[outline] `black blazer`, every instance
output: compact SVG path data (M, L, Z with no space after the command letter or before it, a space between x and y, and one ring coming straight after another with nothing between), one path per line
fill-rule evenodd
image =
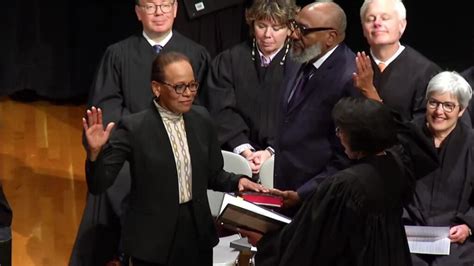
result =
M336 171L328 171L332 167L330 162L342 162L347 161L338 139L335 135L334 126L331 115L332 109L339 99L346 96L359 95L358 90L353 86L352 75L355 71L355 54L342 42L320 67L306 84L302 96L292 104L291 108L288 107L288 98L294 85L298 72L299 67L294 67L289 73L281 99L278 135L277 139L274 176L275 187L281 189L297 190L300 196L307 197L315 188L319 181L315 177L324 173L329 174ZM335 169L343 168L337 163L333 163Z
M129 161L132 181L129 206L125 214L123 229L123 242L125 251L132 256L148 261L160 263L166 261L169 249L173 241L175 226L177 222L179 203L177 173L172 148L164 125L156 107L153 106L144 111L124 117L113 132L108 143L104 148L95 162L88 161L86 165L86 176L89 190L93 194L101 193L113 184L118 172L125 161ZM193 106L192 110L184 115L184 119L192 166L192 205L194 217L199 236L200 245L211 248L217 244L218 240L207 197L207 188L222 191L234 191L237 187L238 177L223 170L223 161L215 130L207 112L203 107Z

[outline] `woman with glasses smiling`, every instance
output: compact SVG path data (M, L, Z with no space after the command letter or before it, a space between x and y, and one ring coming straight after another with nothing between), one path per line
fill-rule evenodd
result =
M428 85L426 95L427 102L425 118L413 121L417 126L423 130L424 136L432 145L431 152L433 157L438 158L439 167L427 175L417 179L414 196L406 209L408 214L407 223L425 226L450 226L449 239L451 240L450 255L443 256L412 254L413 265L474 265L474 240L471 236L474 228L474 204L473 200L474 176L474 134L471 128L460 120L467 107L472 96L472 89L465 79L457 73L445 71L438 74L431 79Z

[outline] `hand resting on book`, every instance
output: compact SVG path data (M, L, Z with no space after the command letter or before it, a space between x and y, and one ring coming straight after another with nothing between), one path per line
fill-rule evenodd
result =
M290 208L295 206L301 204L301 200L297 192L296 191L286 190L288 191L283 191L276 189L270 189L270 193L274 195L279 196L283 198L283 203L282 208Z
M238 190L241 191L251 191L268 193L269 191L269 189L264 187L263 185L256 183L247 178L244 177L239 180L238 186Z

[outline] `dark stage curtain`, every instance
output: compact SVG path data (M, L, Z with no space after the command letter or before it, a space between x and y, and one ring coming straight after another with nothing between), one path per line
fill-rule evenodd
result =
M85 99L89 90L96 67L106 47L140 29L140 24L135 17L133 0L86 0L73 2L60 0L15 0L2 3L2 16L0 16L0 31L2 38L0 45L0 95L32 95L52 99ZM418 50L445 69L461 71L474 64L474 25L471 18L469 1L455 0L440 6L426 0L404 0L407 9L408 26L402 41ZM244 20L244 8L250 4L252 0L242 0L240 4L230 6L191 20L184 9L186 0L179 0L179 12L174 27L187 36L205 46L212 56L248 37L248 30ZM359 19L359 8L363 1L336 0L346 11L348 18L348 26L346 42L356 51L367 50ZM313 1L296 1L301 6Z
M455 70L459 72L474 64L474 24L472 21L472 9L469 1L457 0L441 3L425 0L402 0L407 10L407 27L403 36L401 42L414 48L446 70ZM346 0L335 0L346 12L348 24L346 33L346 41L354 51L368 51L368 46L362 33L360 18L360 10L363 0L352 1ZM300 1L303 2L313 2L311 1Z
M19 98L34 99L38 97L56 100L86 99L98 62L107 46L141 29L141 25L136 19L133 0L88 0L75 2L59 0L18 0L2 3L3 14L0 18L0 31L2 35L0 65L0 95L13 95ZM175 23L175 28L206 47L213 56L222 50L241 41L248 31L243 18L243 12L246 1L191 20L184 9L184 2L180 0L178 14Z

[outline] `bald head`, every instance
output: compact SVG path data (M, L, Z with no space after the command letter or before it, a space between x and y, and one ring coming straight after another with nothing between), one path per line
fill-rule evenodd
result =
M295 18L294 29L291 36L292 46L291 55L296 62L311 62L316 60L345 40L346 17L344 12L337 3L329 2L315 2L306 6L299 12Z
M336 29L339 35L344 39L347 22L345 13L341 7L337 4L333 2L315 2L305 6L300 12L306 12L310 15L308 17L315 23L319 25L323 25L326 27L330 27Z

